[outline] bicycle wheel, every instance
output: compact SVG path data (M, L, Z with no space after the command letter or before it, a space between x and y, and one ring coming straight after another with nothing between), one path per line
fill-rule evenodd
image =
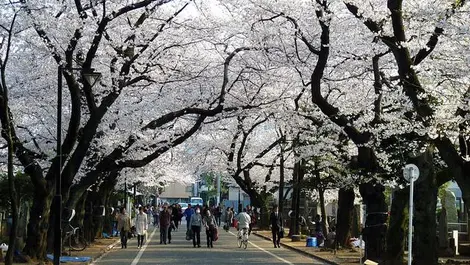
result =
M242 244L242 237L239 235L237 235L237 239L238 247L241 248Z
M66 235L62 242L62 255L70 255L71 245L71 235Z
M243 241L244 249L247 249L248 241L246 240Z
M80 235L75 235L72 239L70 246L73 251L82 251L88 246L88 242L85 239L85 238Z

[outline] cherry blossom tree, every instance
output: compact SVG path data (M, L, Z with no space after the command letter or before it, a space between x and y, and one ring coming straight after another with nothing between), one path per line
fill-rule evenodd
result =
M12 130L13 124L9 107L9 85L6 80L6 76L7 72L10 54L12 47L12 39L14 36L14 28L17 16L17 13L7 14L5 21L0 21L0 102L1 102L0 106L2 109L0 116L2 127L2 136L7 142L7 169L8 189L11 209L12 223L10 230L9 242L9 246L5 259L5 264L9 265L13 263L13 259L18 231L19 211L19 206L20 202L15 183L14 168L14 136ZM4 25L3 22L10 22Z
M90 186L97 183L113 183L121 169L142 167L195 133L207 117L213 116L225 109L237 109L240 105L237 101L227 102L225 98L227 91L233 89L236 80L229 83L232 73L229 69L231 63L242 66L247 63L237 58L240 53L261 50L253 46L238 46L239 39L230 38L221 45L211 30L202 30L197 34L189 34L194 28L201 27L208 21L185 11L192 1L142 1L127 5L113 2L94 3L83 5L76 1L74 6L69 3L32 3L24 1L8 5L22 10L21 19L23 30L18 36L17 60L32 59L31 69L42 69L34 72L36 77L25 81L12 78L11 82L20 88L28 84L45 88L39 91L19 90L15 98L45 111L41 114L26 109L20 104L10 104L16 113L21 113L14 132L21 131L16 139L15 153L36 186L37 193L31 213L26 250L31 257L40 259L44 257L46 245L45 241L55 178L60 158L50 154L55 139L51 137L49 124L54 124L55 119L49 115L53 101L49 95L55 90L47 84L54 84L54 77L45 73L54 72L54 62L61 68L70 93L66 96L70 103L66 117L68 125L61 149L63 160L62 172L64 197L73 200L67 204L73 207L75 199ZM97 88L92 89L80 78L75 77L71 68L90 69L93 63L98 71L104 72L104 77ZM35 93L42 101L23 97ZM74 183L76 187L73 196L69 196L69 189ZM199 87L198 93L191 93L194 87ZM46 60L48 64L40 64L38 60ZM35 57L38 51L42 52L42 57ZM18 73L27 71L18 69ZM39 122L33 117L40 117Z

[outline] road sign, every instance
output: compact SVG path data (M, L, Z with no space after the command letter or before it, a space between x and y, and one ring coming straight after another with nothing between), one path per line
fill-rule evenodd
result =
M404 177L408 182L415 181L418 179L420 174L419 169L416 165L412 164L407 164L404 169L403 172Z

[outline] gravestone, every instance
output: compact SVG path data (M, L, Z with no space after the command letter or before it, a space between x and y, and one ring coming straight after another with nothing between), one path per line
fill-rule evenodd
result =
M446 249L449 245L447 230L447 213L446 208L443 207L440 214L439 223L439 247L442 249Z
M442 207L446 209L447 213L447 223L457 223L458 221L457 209L456 204L456 198L453 192L446 190L445 192L443 205Z

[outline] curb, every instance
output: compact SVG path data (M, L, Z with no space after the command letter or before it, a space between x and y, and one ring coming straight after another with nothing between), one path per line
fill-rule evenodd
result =
M98 261L110 252L114 247L120 243L120 239L117 239L115 242L107 246L104 250L104 251L100 253L100 254L93 257L92 258L91 260L83 264L90 265L96 264L94 263L97 261Z
M293 247L281 242L280 245L281 245L286 248L297 252L301 254L305 255L318 260L324 262L328 264L335 265L340 265L340 264L323 258L313 254ZM259 237L269 241L272 241L272 238L253 232L253 234Z

